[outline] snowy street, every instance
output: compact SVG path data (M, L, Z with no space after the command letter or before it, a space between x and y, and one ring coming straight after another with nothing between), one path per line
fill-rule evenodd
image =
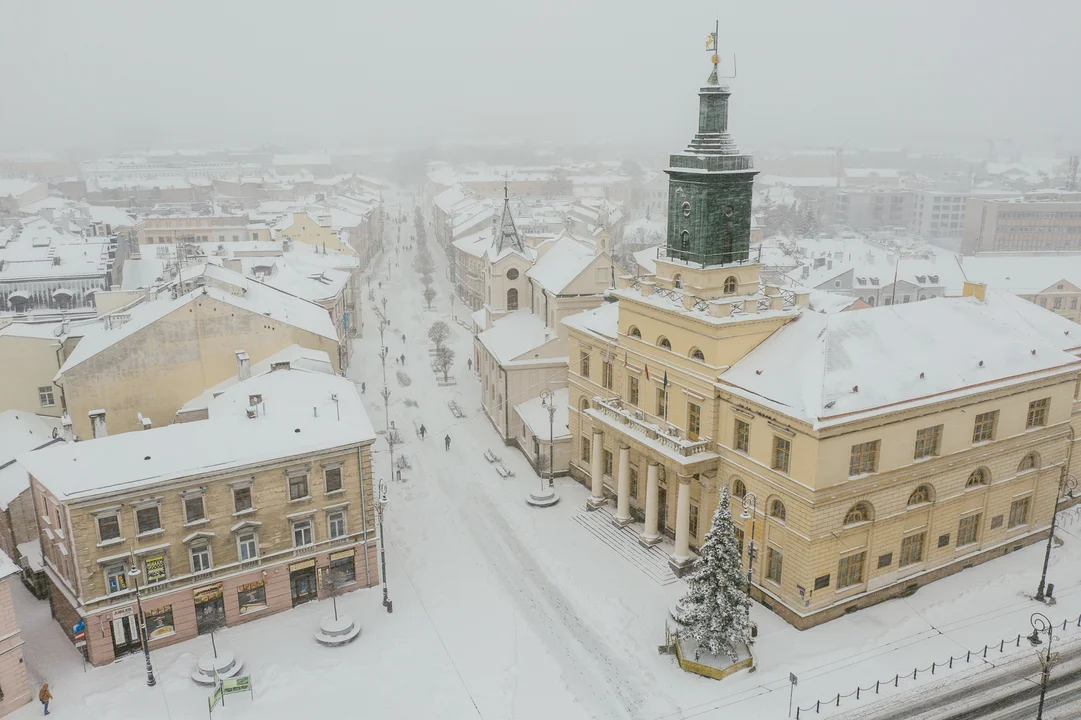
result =
M1062 545L1053 551L1049 573L1058 603L1048 608L1029 599L1038 582L1045 545L1037 544L924 587L909 598L889 601L800 633L758 604L750 611L760 630L755 648L759 670L715 681L682 672L673 657L659 654L668 610L686 589L682 581L664 583L592 531L581 519L589 491L568 477L554 481L560 503L542 510L525 504L525 495L540 481L519 451L503 445L481 409L479 383L466 364L473 354L470 333L451 317L451 292L444 255L428 231L438 294L428 311L412 263L417 250L395 252L398 227L403 249L414 235L412 198L386 196L388 215L400 203L406 224L386 223L386 247L370 274L375 304L363 286L364 337L357 339L349 378L367 388L363 398L374 428L383 433L385 410L403 438L393 455L409 464L395 481L385 434L372 449L376 480L386 479L390 488L386 522L388 587L394 613L383 611L380 587L346 594L337 603L362 626L358 640L342 648L323 648L311 638L331 603L318 602L218 633L217 643L231 648L252 676L255 697L232 695L213 718L373 717L378 718L643 718L785 718L789 710L789 672L798 676L794 705L805 707L967 652L995 645L988 658L905 681L877 696L914 698L911 688L962 673L977 678L997 662L1000 639L1029 634L1029 615L1039 609L1060 625L1081 615L1081 505L1060 515ZM16 606L33 686L47 680L55 697L50 716L64 719L207 718L207 693L188 678L197 657L210 650L206 636L152 653L159 686L146 688L142 655L130 655L105 668L86 667L49 614L49 606L16 587ZM426 331L436 320L448 321L455 358L448 387L432 369ZM385 295L390 326L386 331L389 408L383 407L377 307ZM875 698L821 707L820 717L849 712ZM514 475L504 480L482 456L490 449ZM34 701L11 717L39 717L42 708ZM1062 644L1081 637L1076 621L1061 632ZM466 415L457 419L447 405L455 400ZM455 300L457 319L468 321L467 310ZM423 423L428 433L423 440L415 430Z

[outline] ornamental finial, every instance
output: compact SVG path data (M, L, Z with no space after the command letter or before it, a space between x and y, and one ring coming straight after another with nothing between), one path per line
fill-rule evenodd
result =
M712 53L711 58L713 65L713 69L707 81L708 85L719 86L719 79L718 68L720 60L718 53L719 19L715 22L715 28L714 32L709 34L706 45L706 50Z

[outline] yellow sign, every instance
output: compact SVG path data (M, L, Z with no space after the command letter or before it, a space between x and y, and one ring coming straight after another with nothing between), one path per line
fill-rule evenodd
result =
M355 549L349 549L341 552L333 553L328 557L332 561L353 557L355 553Z
M216 584L202 587L194 590L194 603L201 604L223 597L223 586L221 582Z
M146 558L145 563L146 571L147 584L160 582L166 580L165 555L157 555L155 556Z
M316 563L315 557L311 559L303 562L302 562L291 565L289 567L290 572L293 572L309 568L315 567Z

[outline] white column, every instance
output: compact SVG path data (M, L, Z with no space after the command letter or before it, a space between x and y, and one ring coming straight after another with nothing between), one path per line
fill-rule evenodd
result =
M659 543L661 539L658 529L659 489L659 465L651 460L648 464L645 509L645 530L639 540L641 544L649 546Z
M689 549L690 482L691 476L678 475L679 483L677 499L677 509L675 535L675 546L674 551L670 558L670 563L677 572L683 570L689 563L690 558Z
M617 511L613 521L620 526L625 526L633 522L630 513L630 461L629 446L621 444L619 448L618 467L617 502Z
M587 501L587 509L597 509L606 503L603 492L603 432L594 429L592 439L591 496Z

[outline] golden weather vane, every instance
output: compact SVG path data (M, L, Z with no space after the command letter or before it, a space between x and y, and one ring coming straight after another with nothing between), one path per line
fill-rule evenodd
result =
M718 53L719 19L715 22L715 28L714 32L708 35L706 45L706 50L712 53L711 59L713 66L713 70L709 77L707 82L712 85L719 85L718 72L718 68L720 60Z

